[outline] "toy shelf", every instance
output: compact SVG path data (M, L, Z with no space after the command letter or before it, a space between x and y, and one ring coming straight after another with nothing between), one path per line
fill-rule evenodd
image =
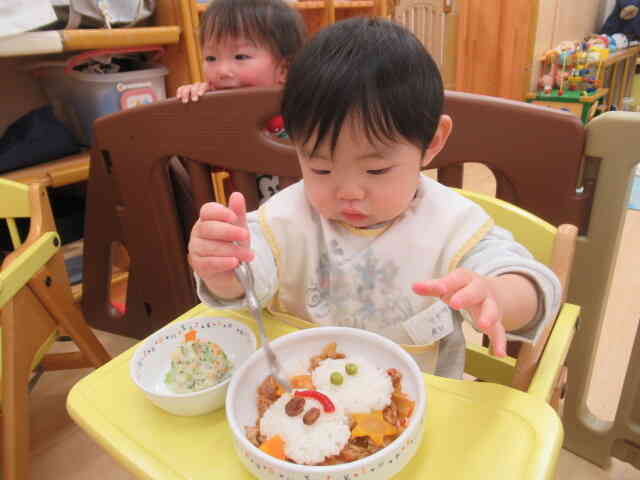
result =
M113 29L79 29L27 32L22 34L0 39L0 57L10 57L57 53L72 51L106 48L133 47L161 44L177 44L182 30L177 26L159 26L154 27L119 28Z
M608 109L614 104L618 109L622 108L624 98L629 95L631 90L635 68L637 58L640 53L640 45L615 52L608 57L603 63L603 67L600 78L601 84L609 88L609 94L606 99L606 108Z
M640 53L640 45L621 50L616 52L612 54L603 62L603 66L607 67L622 61L628 58L634 57Z

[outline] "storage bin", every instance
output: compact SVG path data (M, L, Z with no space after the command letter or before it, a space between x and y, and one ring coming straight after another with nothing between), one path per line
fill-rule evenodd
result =
M93 136L93 122L99 117L139 105L146 104L166 98L165 77L168 72L167 68L158 64L151 64L142 70L114 73L95 73L81 72L70 69L69 62L52 62L41 64L34 70L54 110L55 114L74 134L80 144L90 146Z

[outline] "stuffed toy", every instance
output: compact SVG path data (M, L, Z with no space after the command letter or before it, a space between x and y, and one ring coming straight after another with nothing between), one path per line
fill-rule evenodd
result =
M600 33L611 35L618 33L623 33L631 40L636 40L640 39L640 0L617 0L615 7L605 22Z
M257 177L258 189L260 194L260 198L264 200L268 199L277 193L279 189L279 177L275 176L267 175L262 175Z

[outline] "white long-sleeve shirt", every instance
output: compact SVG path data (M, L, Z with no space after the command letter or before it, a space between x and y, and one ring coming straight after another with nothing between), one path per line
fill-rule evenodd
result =
M418 345L411 353L424 371L461 379L464 366L465 343L461 327L462 315L435 298L419 296L410 291L412 283L443 276L460 266L487 276L515 273L526 275L537 286L539 301L537 316L525 328L508 334L509 339L535 341L545 324L556 316L560 299L560 285L554 274L538 261L504 229L494 226L490 217L476 204L427 177L422 176L416 196L407 210L390 224L371 229L358 229L320 217L305 198L303 181L280 192L258 210L247 215L252 244L256 257L252 263L257 294L262 304L274 310L287 313L319 325L338 325L362 328L384 335L401 344ZM245 301L229 302L216 299L199 280L198 292L201 299L209 305L225 308L242 306Z

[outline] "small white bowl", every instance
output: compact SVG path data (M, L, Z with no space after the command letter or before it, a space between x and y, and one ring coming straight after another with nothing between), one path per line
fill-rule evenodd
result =
M256 447L245 436L245 426L255 426L257 417L256 392L259 385L269 374L268 366L263 349L256 351L236 372L231 381L227 394L226 405L227 421L233 437L235 450L241 461L250 473L259 478L301 480L350 479L361 477L371 480L387 479L398 473L411 459L417 451L423 434L427 400L423 375L413 358L398 345L388 339L376 334L362 330L344 327L316 327L286 335L274 340L271 344L287 375L299 373L301 365L308 365L310 357L319 353L327 343L336 342L338 351L347 355L355 355L382 369L397 368L402 374L402 389L416 404L406 429L388 446L372 455L350 463L328 466L306 466L283 461L266 454Z
M157 331L146 339L139 345L130 362L130 375L134 382L154 404L172 414L184 416L194 416L208 413L223 406L230 379L256 349L256 337L249 327L240 322L222 317L198 317L170 324ZM166 373L170 370L172 355L183 341L185 334L195 329L197 338L206 341L212 341L221 347L233 365L230 377L215 385L196 392L182 393L175 393L169 390L164 381Z

